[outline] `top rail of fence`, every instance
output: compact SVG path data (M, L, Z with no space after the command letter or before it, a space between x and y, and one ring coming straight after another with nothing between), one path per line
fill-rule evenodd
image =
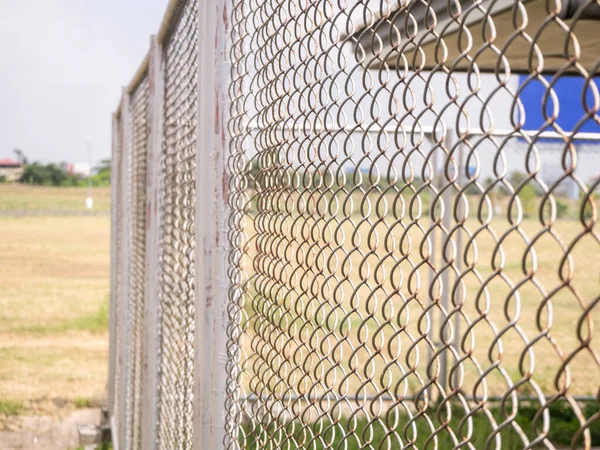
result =
M158 31L156 34L156 38L158 45L162 46L170 37L181 13L182 9L186 3L186 0L169 0ZM133 92L148 73L150 61L150 50L148 50L144 56L134 75L125 88L125 90L129 95ZM119 115L122 107L122 99L120 99L114 114L117 116Z

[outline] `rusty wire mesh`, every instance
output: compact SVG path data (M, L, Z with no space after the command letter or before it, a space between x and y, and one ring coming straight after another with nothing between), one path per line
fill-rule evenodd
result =
M195 287L195 207L196 185L197 62L198 5L196 1L188 1L177 14L177 21L169 38L164 47L164 76L165 82L163 151L161 156L162 190L160 197L161 218L160 243L160 354L159 371L158 439L160 448L191 448L193 428L192 423Z
M129 317L128 321L127 338L129 342L127 360L127 396L125 421L123 425L127 427L125 448L141 449L141 428L142 388L143 354L145 276L146 254L146 185L147 155L149 132L149 81L146 75L131 95L130 118L131 141L129 169L129 181L130 185L128 202L131 209L130 232L129 273L128 312Z
M231 248L227 280L215 279L228 285L225 449L470 449L587 448L600 444L600 389L598 256L600 244L598 229L600 68L596 22L583 20L591 1L575 10L547 0L407 1L316 0L307 2L234 0L224 8L223 24L231 34L231 78L225 86L230 96L228 133L218 126L221 142L230 142L228 242L214 252ZM193 420L193 409L207 403L193 396L194 388L210 389L194 373L196 292L196 206L200 193L196 192L199 101L220 96L221 79L212 86L198 86L199 3L181 0L167 25L161 60L163 90L149 102L154 80L145 78L128 95L128 110L118 113L115 131L116 180L113 332L112 414L117 428L125 431L121 448L141 448L140 436L150 432L158 448L190 448L200 425ZM146 273L146 214L157 213L146 197L147 173L158 174L158 324L146 322L144 282L156 275ZM158 326L157 361L157 423L144 422L151 430L141 428L143 388L143 370L143 327ZM148 172L148 123L162 123L160 167ZM577 80L565 96L563 80ZM202 353L222 358L218 350L203 349Z
M338 1L282 2L234 0L232 14L230 238L231 247L226 448L251 449L534 448L555 448L557 411L567 411L577 419L568 437L571 448L590 448L600 414L578 402L578 396L600 396L600 363L597 331L599 313L597 200L598 170L581 163L597 147L581 129L587 123L600 124L598 87L594 79L600 66L591 26L578 18L585 5L571 18L560 18L559 3L541 1ZM569 75L582 78L581 89L574 93L583 112L569 133L560 126L556 83ZM538 107L544 122L529 130L522 95L532 85L544 90ZM519 417L530 412L528 423Z

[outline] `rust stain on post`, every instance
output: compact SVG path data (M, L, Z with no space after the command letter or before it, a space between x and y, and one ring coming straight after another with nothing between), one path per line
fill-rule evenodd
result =
M225 204L229 203L228 202L229 192L229 177L227 171L228 170L224 170L222 176L222 199Z
M219 134L220 126L219 106L218 97L218 93L216 89L215 92L215 134L217 135Z
M214 298L214 295L212 291L212 284L211 284L207 286L206 291L207 289L206 306L208 307L212 306Z
M148 201L146 207L146 230L147 232L150 228L150 226L152 218L152 202L150 201Z
M225 3L223 6L223 21L225 28L226 33L228 30L228 21L227 6Z
M219 26L215 27L215 35L214 48L217 49L218 49L218 27ZM218 7L217 5L215 8L215 17L218 17L219 14Z

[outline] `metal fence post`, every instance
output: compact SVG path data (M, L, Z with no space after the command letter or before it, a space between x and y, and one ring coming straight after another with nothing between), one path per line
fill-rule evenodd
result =
M462 190L466 183L465 170L468 174L468 167L464 166L466 162L464 156L464 143L460 142L456 151L458 155L454 157L457 162L458 170L456 182ZM456 251L455 266L458 273L462 274L463 268L462 264L463 260L463 226L456 230ZM456 210L459 220L465 220L465 217L468 212L468 205L466 206L462 203L469 200L464 192L461 196L457 192L456 201ZM454 315L454 348L456 352L460 354L461 342L460 326L461 322L459 313ZM463 281L458 281L458 276L455 285L455 292L453 300L453 307L457 307L463 300L463 293L461 288ZM460 370L455 370L453 378L453 388L456 389L460 381ZM458 134L458 129L453 132Z
M122 226L121 230L122 234L121 247L120 251L123 264L121 268L123 275L121 306L121 313L118 319L120 331L123 337L120 341L121 348L119 352L119 368L121 376L119 378L119 403L116 407L119 420L117 433L118 439L118 448L124 449L125 445L128 427L122 420L126 415L128 385L130 381L128 377L128 365L132 363L129 357L129 339L126 338L130 323L129 301L128 297L129 291L130 246L130 217L131 205L129 200L130 180L131 133L130 106L130 95L124 87L121 114L123 126L123 136L121 152L123 152L120 183L121 189L120 195L122 204L121 217Z
M114 398L115 394L116 355L117 355L116 349L117 319L117 262L118 256L117 235L118 231L117 222L117 201L119 193L117 189L118 184L117 179L119 173L118 169L119 137L119 120L117 114L114 114L112 118L112 144L111 167L112 180L111 185L111 220L110 267L110 304L109 327L109 363L108 386L108 406L109 416L113 417L115 410Z
M162 48L154 35L151 40L149 75L150 90L149 107L149 136L147 160L146 235L145 288L143 378L142 429L142 448L150 450L155 449L157 445L158 358L159 344L158 340L159 276L159 231L161 220L159 200L162 181L160 163L162 150L164 85Z
M223 448L225 434L226 340L228 284L226 270L228 250L228 241L225 225L228 214L228 178L226 173L228 98L227 94L229 69L226 63L228 47L228 11L224 0L200 0L198 10L199 17L198 98L196 243L196 296L194 386L194 448L206 450Z
M435 225L434 214L434 210L436 203L436 198L433 192L439 188L437 178L439 165L437 151L431 155L431 169L432 173L430 182L431 186L429 205L429 227L432 229L431 234L430 253L429 287L433 284L436 274L436 270L439 258L436 250L438 246L437 240L439 231ZM433 304L435 298L429 297L429 304L431 307L429 314L429 327L427 337L430 343L427 348L427 365L432 364L434 357L437 358L438 343L435 331L437 323L436 318L438 316L436 308ZM431 400L434 392L431 387L427 389L428 400ZM435 139L435 134L431 131L429 134L432 143Z
M444 178L442 198L443 206L442 226L444 230L441 237L440 250L440 270L442 270L441 278L443 290L441 296L441 308L439 311L439 347L438 351L441 351L440 360L440 385L443 391L442 395L447 397L448 375L449 371L448 364L448 353L449 351L447 339L448 337L447 326L449 326L448 315L451 305L451 292L450 273L452 269L449 255L451 244L448 240L452 226L452 220L453 212L452 208L453 202L453 197L450 185L446 176L449 169L450 153L456 142L456 133L454 129L448 127L444 142L446 150L444 154L443 165Z

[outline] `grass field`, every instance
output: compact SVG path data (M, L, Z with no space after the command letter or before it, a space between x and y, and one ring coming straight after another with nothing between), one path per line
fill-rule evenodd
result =
M0 216L0 416L38 409L39 405L50 404L86 405L104 399L107 377L109 277L109 247L110 219L105 216L42 216L30 217L4 216ZM0 185L0 210L83 210L86 188L41 188ZM108 189L97 190L98 207L108 210Z
M376 393L386 389L415 394L427 380L426 360L432 346L424 340L425 319L434 320L432 339L440 342L439 317L448 318L447 337L458 320L461 338L470 330L456 349L459 356L471 355L460 365L464 378L461 385L468 396L501 395L516 384L521 395L533 395L539 388L547 395L557 394L565 385L573 395L594 396L600 384L597 356L599 339L596 330L600 324L598 309L598 226L586 231L580 221L569 218L558 219L548 231L535 216L522 219L518 227L511 228L506 216L506 203L486 228L471 214L464 227L472 237L471 242L464 234L460 253L473 268L460 280L441 262L442 232L434 240L427 230L432 226L428 217L414 224L400 208L392 209L393 199L389 198L381 221L374 209L364 218L354 207L353 214L333 221L306 212L302 219L288 217L278 226L261 223L276 239L261 242L258 254L253 240L243 261L246 273L253 279L245 299L246 354L251 356L247 372L269 373L272 355L277 353L282 374L295 372L293 361L303 361L312 371L299 370L308 385L319 385L318 378L328 372L328 388L342 392ZM448 298L449 309L442 313L443 293L455 288L461 307L456 309ZM422 262L429 254L437 255L435 272ZM273 376L268 383L285 390L285 377ZM449 368L458 363L455 356L447 350ZM248 219L246 233L253 235L253 218ZM563 257L568 251L570 257L563 265ZM392 212L404 217L395 221ZM268 213L255 219L265 221ZM269 337L264 342L255 336ZM437 358L433 370L441 363ZM277 235L272 229L284 230Z
M418 434L411 429L408 411L414 414L418 405L411 397L421 394L440 367L444 348L427 340L442 341L441 323L446 322L448 367L458 369L461 394L468 397L502 396L514 391L521 400L516 421L530 439L540 435L539 401L525 398L543 394L547 400L563 393L594 398L600 385L598 328L600 324L598 272L598 227L588 216L586 226L579 220L576 208L547 227L542 224L553 222L548 211L541 220L536 214L508 219L506 197L487 224L477 218L475 196L469 199L471 213L464 223L461 245L454 234L446 251L453 268L440 258L446 236L424 213L418 221L407 214L408 205L389 196L376 205L373 198L359 210L360 198L341 212L343 200L334 205L338 212L331 221L326 207L309 209L311 199L278 198L258 212L251 208L243 224L248 244L240 262L249 281L242 305L243 348L241 381L246 392L268 400L256 407L296 416L297 421L248 424L241 432L250 448L366 448L365 441L375 448L398 448L415 438L415 448L435 448L429 437L437 435L439 448L456 447L442 419L448 417L445 406L438 409L439 391L433 386L426 414L414 420ZM570 446L581 424L571 406L561 399L549 408L551 425L548 437L557 448ZM489 418L480 410L473 414L472 446L485 449L492 429ZM467 428L459 423L466 416L454 392L450 428L463 439ZM502 449L524 449L524 443L509 426L500 432ZM581 403L584 418L597 417L599 404L594 400ZM490 410L498 424L508 419L508 413L492 400ZM600 425L597 420L590 426L592 444L600 446ZM327 401L275 400L296 395L317 398L327 393ZM455 276L459 252L463 277ZM354 398L355 394L377 398L370 402ZM363 413L352 414L358 408L373 418L369 425ZM379 402L377 395L391 396L394 401ZM328 420L339 415L340 421L335 427ZM458 333L461 338L457 346L451 334ZM399 406L395 401L401 396L409 397ZM439 352L428 369L430 354ZM534 203L531 208L536 213L540 204ZM579 440L571 448L582 448ZM427 338L428 325L434 330ZM456 289L455 295L442 295Z
M0 184L0 212L5 211L29 211L33 212L46 211L55 211L59 212L76 211L81 212L86 211L85 201L88 194L87 188L75 187L59 187L31 186L14 183L10 184ZM94 211L108 212L110 205L110 187L95 187L91 189L91 195L94 201Z
M384 222L366 221L356 212L339 227L316 217L304 220L311 228L310 236L285 222L287 246L261 247L259 256L252 245L244 262L248 274L269 282L253 284L247 292L244 321L248 334L244 345L258 373L272 364L273 349L277 351L281 372L294 370L289 361L301 361L304 381L314 383L323 372L336 373L336 381L325 381L329 388L370 393L393 387L410 394L419 390L426 375L423 362L429 349L425 341L418 342L418 317L424 317L424 303L432 294L426 291L432 272L426 266L414 268L419 258L425 231L416 227L405 229L411 221L395 221L388 215ZM0 418L31 410L46 402L79 406L104 399L106 389L108 345L109 257L109 218L105 216L51 216L52 211L77 211L86 195L85 187L55 189L0 185L0 210L46 210L48 215L28 217L0 216ZM600 374L590 349L579 348L588 331L598 327L597 308L590 311L587 321L577 324L586 305L593 304L598 295L598 240L584 233L580 221L562 218L552 227L553 234L542 232L539 220L533 217L523 220L518 230L509 232L506 219L498 215L490 224L497 237L486 231L477 236L468 250L464 238L462 251L470 262L477 258L478 277L471 273L462 282L461 332L478 320L464 344L481 367L465 361L463 387L472 395L477 377L484 379L488 395L502 394L507 388L506 376L519 385L519 393L532 395L536 386L548 394L555 394L559 364L570 354L576 354L569 362L569 391L578 395L594 395L600 383ZM279 279L268 280L270 271L252 263L254 259L280 259L284 263ZM571 244L570 289L561 288L559 277L562 256ZM97 190L100 207L108 209L109 191ZM419 369L403 378L401 371L420 357ZM598 333L591 333L589 347L598 350ZM473 233L481 224L470 218L465 227ZM540 235L525 259L526 241ZM253 340L258 334L271 337L268 344ZM491 257L503 234L502 253ZM480 377L497 360L500 368ZM502 260L502 277L492 275ZM498 342L493 341L499 330L507 330ZM432 295L441 290L438 278ZM449 275L449 284L457 284L456 277ZM441 241L438 234L435 251L439 252ZM557 384L564 384L565 375L561 375ZM542 300L554 291L548 303ZM355 349L354 360L346 359ZM385 365L396 358L399 364ZM369 270L360 263L368 260ZM449 354L450 367L456 362ZM420 288L413 277L420 277Z

